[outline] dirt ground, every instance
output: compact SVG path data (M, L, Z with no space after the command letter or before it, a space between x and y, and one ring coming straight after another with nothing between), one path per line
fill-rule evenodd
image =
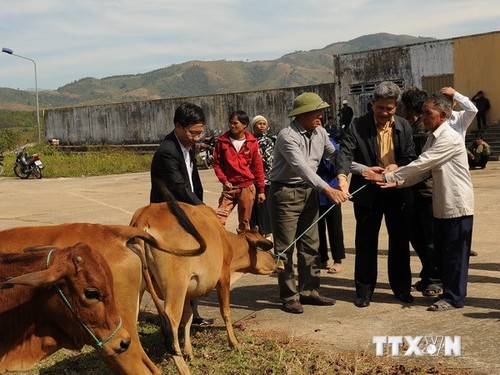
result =
M402 363L420 361L427 364L443 364L455 368L471 369L475 374L500 374L500 357L498 353L500 326L500 258L499 254L500 232L497 216L500 211L499 189L500 181L500 162L490 162L485 170L471 170L475 191L475 206L473 248L480 255L471 258L466 306L462 309L436 313L425 311L433 300L414 292L415 304L403 305L393 298L387 280L387 234L383 228L380 235L379 278L372 304L368 308L360 309L353 306L354 294L353 278L355 225L351 203L343 204L345 242L347 250L344 272L334 275L322 271L322 294L337 299L337 305L328 307L305 306L305 314L297 315L283 313L278 296L277 281L274 276L245 275L234 283L231 298L233 321L260 334L270 332L292 340L296 339L336 351L359 351L375 354L374 336L423 336L433 340L445 336L461 336L461 356L445 357L442 350L437 356L405 357L403 348L394 360ZM149 173L129 174L86 178L36 179L24 180L0 177L0 229L22 226L31 226L72 222L91 222L107 224L127 224L135 210L149 203ZM216 208L221 187L211 170L202 170L201 175L205 190L205 203ZM200 310L203 316L214 317L221 324L216 295L212 293L200 301ZM415 282L421 267L418 258L412 253L412 270ZM234 230L236 226L236 211L228 220L228 230Z

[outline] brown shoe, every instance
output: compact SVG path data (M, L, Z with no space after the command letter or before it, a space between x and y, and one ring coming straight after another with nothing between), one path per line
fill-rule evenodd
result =
M306 296L300 296L300 303L307 305L328 306L336 304L336 300L331 298L325 297L318 294L312 294L314 295Z
M290 300L283 303L283 310L286 312L290 313L299 314L303 313L303 307L299 301L295 300Z

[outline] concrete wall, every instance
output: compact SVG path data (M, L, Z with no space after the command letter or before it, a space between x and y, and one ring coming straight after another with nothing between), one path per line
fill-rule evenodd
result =
M270 123L270 132L274 133L290 123L287 115L291 108L294 98L301 93L307 91L317 92L322 98L333 106L335 96L333 83L284 89L181 98L134 102L104 105L87 106L44 110L46 135L46 139L58 138L62 144L127 144L158 143L174 128L173 119L175 110L183 101L191 102L200 105L204 110L207 118L206 129L227 131L227 116L234 110L244 110L251 118L258 114L264 115ZM325 113L334 113L333 107Z

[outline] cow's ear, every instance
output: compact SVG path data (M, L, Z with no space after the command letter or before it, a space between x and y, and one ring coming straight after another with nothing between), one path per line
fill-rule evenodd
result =
M8 280L2 285L2 289L11 287L14 285L25 285L30 286L37 287L54 284L58 282L62 277L54 274L54 272L50 270L39 271L15 277Z

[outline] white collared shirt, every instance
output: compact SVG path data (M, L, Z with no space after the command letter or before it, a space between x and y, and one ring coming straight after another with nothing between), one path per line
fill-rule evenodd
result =
M458 102L463 111L453 111L448 121L450 127L463 136L462 137L465 145L465 139L467 130L470 125L477 114L478 110L472 101L469 100L469 98L457 92L455 92L453 99Z
M450 127L449 123L445 122L430 134L421 154L417 159L405 166L400 167L394 172L384 174L387 182L398 182L398 186L403 187L414 185L432 175L434 183L433 188L433 214L435 218L444 219L473 215L474 198L473 187L469 170L467 155L463 142L462 135Z
M188 173L190 183L191 191L194 192L192 177L193 171L193 163L191 160L190 153L190 149L186 148L179 140L176 134L174 133L181 148L184 158L185 163Z

